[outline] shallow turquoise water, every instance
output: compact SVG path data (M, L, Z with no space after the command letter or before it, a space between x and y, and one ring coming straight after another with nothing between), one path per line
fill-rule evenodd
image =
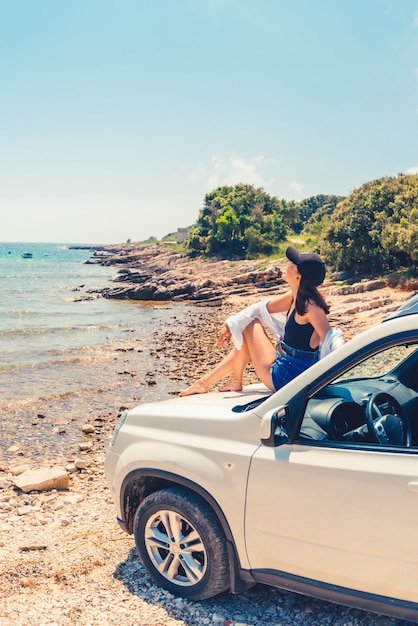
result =
M152 368L147 351L155 323L169 318L172 308L162 305L102 299L89 291L104 288L117 273L114 269L85 262L93 258L90 250L71 249L70 244L56 244L0 243L0 418L7 414L8 407L44 399L55 399L73 394L93 393L103 387L106 366L114 357L114 347L124 348L133 344L140 349L140 359L134 363L140 374ZM29 259L21 257L24 251L30 251L33 256Z

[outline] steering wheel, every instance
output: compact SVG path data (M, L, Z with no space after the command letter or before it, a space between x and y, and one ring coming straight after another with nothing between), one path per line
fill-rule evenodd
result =
M376 443L390 445L397 445L412 446L412 434L410 422L404 410L399 403L387 393L380 392L371 395L367 403L365 413L368 430L370 435Z

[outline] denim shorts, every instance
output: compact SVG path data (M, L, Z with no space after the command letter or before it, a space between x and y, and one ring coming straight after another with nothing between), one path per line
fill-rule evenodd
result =
M276 359L271 368L271 378L273 386L276 391L292 380L319 360L319 350L311 351L303 351L292 348L282 343L283 349L283 354L276 349Z

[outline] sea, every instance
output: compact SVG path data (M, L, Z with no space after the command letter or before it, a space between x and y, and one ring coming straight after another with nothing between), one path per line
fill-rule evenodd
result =
M131 405L137 401L159 399L155 389L142 383L154 366L149 352L155 327L170 323L174 305L105 299L100 293L103 288L110 286L117 273L115 268L101 266L94 262L93 251L66 243L12 243L2 242L0 246L0 444L7 447L18 439L24 448L34 443L38 449L48 437L35 427L42 419L47 421L56 435L70 419L88 419L92 412L116 412L119 406ZM181 322L182 306L175 306L176 320ZM159 385L161 398L167 390Z

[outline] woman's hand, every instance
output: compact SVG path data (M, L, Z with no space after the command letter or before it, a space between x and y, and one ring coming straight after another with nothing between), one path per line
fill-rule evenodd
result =
M224 324L221 329L219 333L218 340L218 348L222 348L229 344L231 340L231 332L229 328L226 324Z

